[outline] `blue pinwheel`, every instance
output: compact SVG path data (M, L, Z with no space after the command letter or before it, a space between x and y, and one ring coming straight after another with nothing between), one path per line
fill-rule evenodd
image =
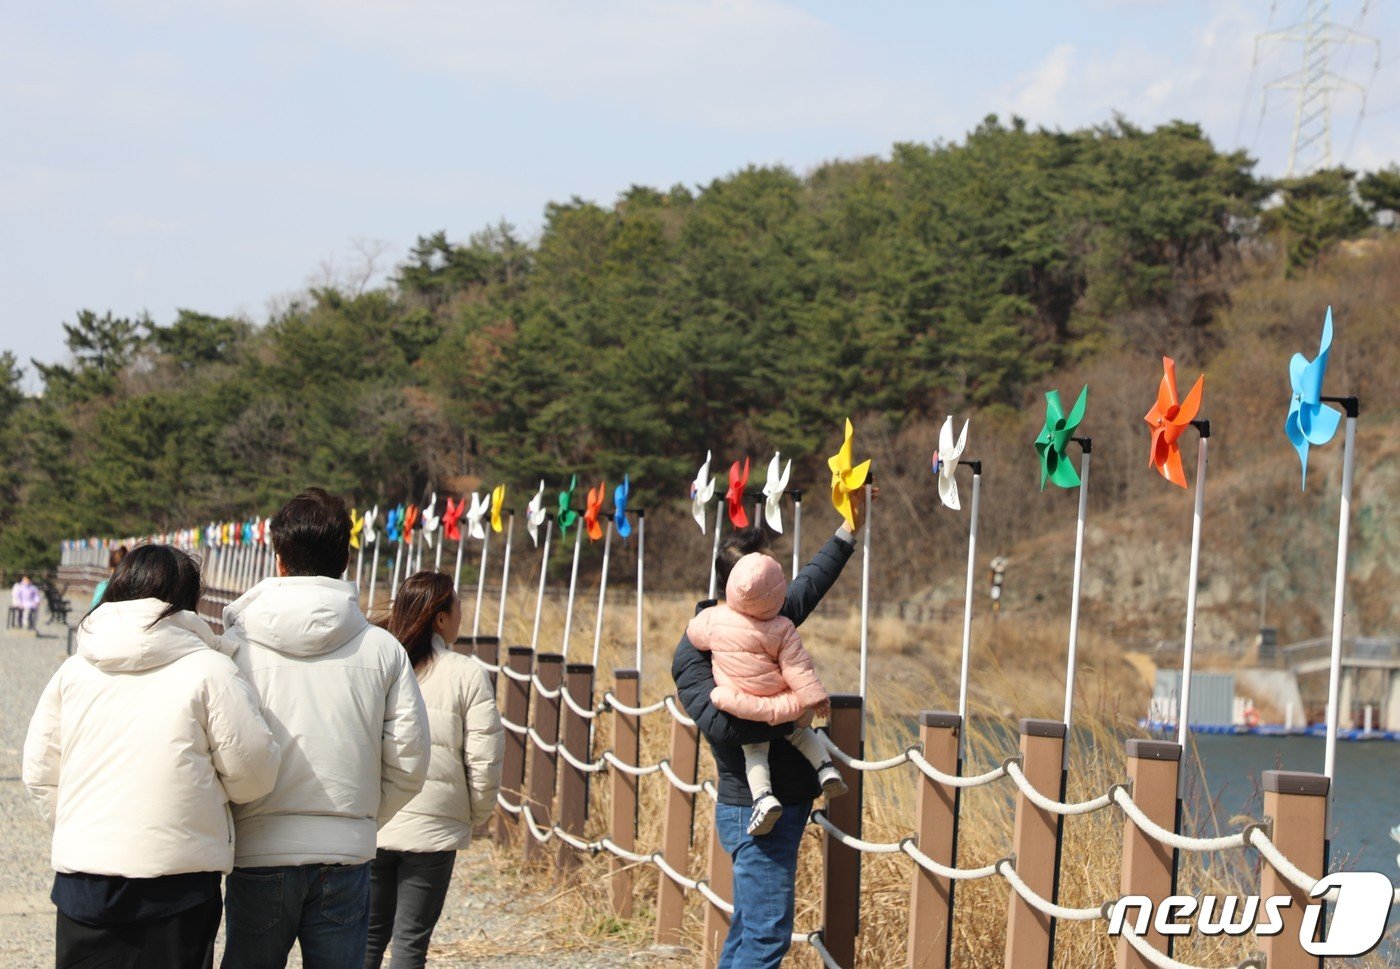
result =
M404 508L401 504L388 511L385 526L386 537L390 542L399 543L403 538Z
M1290 362L1290 378L1292 395L1285 425L1285 432L1298 454L1302 465L1302 486L1305 491L1309 446L1327 444L1336 433L1341 419L1341 412L1323 403L1321 399L1327 361L1333 334L1331 307L1329 305L1325 318L1318 355L1310 362L1302 353L1295 353Z
M254 525L251 520L243 522L242 527L242 544L249 545L253 544L254 534Z
M616 487L614 493L614 507L613 518L616 531L620 538L625 539L631 535L633 529L626 510L627 501L630 494L630 478L625 474L623 483Z

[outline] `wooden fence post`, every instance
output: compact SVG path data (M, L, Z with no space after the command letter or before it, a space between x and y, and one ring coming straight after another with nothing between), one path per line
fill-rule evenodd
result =
M1130 739L1126 741L1127 767L1133 801L1153 822L1174 832L1180 831L1178 777L1183 747L1175 742ZM1131 818L1124 817L1121 895L1142 895L1159 902L1176 892L1176 851L1140 830ZM1117 949L1117 969L1151 969L1151 964L1120 937ZM1171 954L1173 937L1163 935L1152 928L1142 936L1154 948L1167 955Z
M565 761L559 781L559 825L562 830L576 837L582 837L588 806L589 775ZM562 712L562 726L560 744L579 762L591 762L591 720L580 715L566 704ZM577 707L592 710L594 667L587 663L569 663L566 667L566 691ZM556 864L562 874L567 875L579 866L578 850L560 841Z
M1031 890L1051 902L1057 902L1061 837L1063 817L1037 807L1018 791L1016 799L1013 845L1016 872ZM1064 755L1067 729L1063 721L1022 719L1020 723L1022 770L1031 786L1044 795L1062 800L1065 787ZM1005 960L1005 969L1051 969L1053 962L1055 920L1033 908L1013 890L1009 892L1009 906Z
M501 789L501 797L507 803L519 807L523 801L526 758L527 737L508 728L504 733L504 748ZM522 729L528 725L530 681L505 676L505 699L502 719ZM496 813L495 841L499 845L507 844L520 829L518 816L499 807ZM523 646L509 647L507 662L510 670L522 677L528 677L533 665L533 650Z
M456 652L466 655L473 655L489 666L497 666L499 662L499 638L495 636L474 636L467 635L457 637L451 647ZM494 692L498 690L497 675L488 669L487 674Z
M547 752L530 743L528 797L526 804L530 807L536 825L547 830L551 826L557 767L557 753ZM552 745L558 741L560 696L547 697L537 690L533 719L533 726L542 742ZM542 691L554 691L561 688L564 657L559 654L541 654L536 657L536 673ZM525 863L541 862L548 856L545 847L526 831L523 838Z
M668 784L667 804L664 825L662 853L664 860L678 872L685 873L693 831L695 796ZM685 900L684 890L663 873L659 876L655 944L673 946L680 946ZM673 719L668 764L679 779L689 784L696 783L698 767L698 728Z
M908 938L908 966L912 969L947 969L951 960L954 881L937 876L916 864L913 868ZM946 786L920 772L916 797L917 825L917 848L933 860L948 867L955 867L960 789ZM924 758L934 767L947 774L961 774L961 767L958 757L962 717L955 713L923 711L919 714L920 738Z
M833 959L843 967L854 966L859 922L861 860L859 851L841 844L828 834L823 839L824 879L823 902L823 941ZM863 757L863 742L861 736L862 698L855 694L834 694L830 696L831 716L827 730L832 741L844 752L857 758ZM862 832L862 772L836 762L850 792L832 801L825 809L828 820L843 832L858 838Z
M614 768L610 770L611 802L610 837L616 846L626 851L635 851L637 825L638 777ZM612 913L622 919L631 919L634 912L633 889L634 878L633 863L614 855L610 863L610 900ZM636 767L640 760L640 717L613 709L613 754L622 763ZM633 669L614 670L613 694L621 703L634 708L640 705L639 671Z
M719 837L717 824L711 823L707 883L716 895L728 901L733 900L733 883L732 860L723 847ZM707 901L705 911L703 934L703 969L713 969L718 963L730 926L730 918L727 913Z
M1323 774L1267 770L1262 773L1265 817L1272 821L1271 839L1281 853L1308 874L1324 875L1327 807L1330 780ZM1261 937L1259 941L1269 969L1319 969L1323 964L1322 957L1310 955L1302 948L1299 938L1304 911L1312 901L1307 894L1282 877L1268 862L1263 861L1260 894L1263 901L1275 896L1290 896L1292 903L1280 911L1284 928L1277 935Z

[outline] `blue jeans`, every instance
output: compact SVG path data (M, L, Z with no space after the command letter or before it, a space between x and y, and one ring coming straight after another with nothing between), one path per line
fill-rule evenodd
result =
M812 805L808 803L785 806L782 816L769 834L756 837L746 833L752 807L717 804L715 819L720 843L732 859L734 912L719 962L719 969L777 969L790 947L794 920L795 880L799 847Z
M226 879L226 946L220 969L283 969L293 943L299 941L305 969L359 969L364 965L368 926L370 871L367 863L353 866L311 864L299 866L236 868Z

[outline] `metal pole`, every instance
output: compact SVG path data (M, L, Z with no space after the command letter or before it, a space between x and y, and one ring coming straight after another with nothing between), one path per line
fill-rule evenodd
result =
M511 546L513 534L514 515L512 510L508 518L504 552L502 582L498 612L497 635L498 640L502 640L503 636L511 557Z
M645 510L637 510L637 534L638 540L637 563L636 626L635 668L639 677L642 669L644 631L644 614L643 610L644 594Z
M582 524L575 523L575 546L572 560L571 575L567 599L565 622L561 651L566 660L567 659L572 623L573 611L578 572L581 541ZM566 536L561 536L561 540L565 540Z
M1343 468L1332 631L1324 773L1330 780L1335 778L1336 741L1341 712L1339 706L1340 674L1345 600L1345 589L1349 533L1349 525L1353 472L1356 419L1359 415L1359 403L1356 397L1346 398L1347 410L1343 462ZM1335 796L1335 783L1329 787L1329 803Z
M463 558L463 552L466 540L466 536L459 532L458 546L454 571L454 589L460 597L460 575Z
M794 497L793 553L792 551L793 561L792 570L790 578L795 578L801 567L801 551L802 492L796 491Z
M979 516L981 468L980 462L968 462L973 468L965 594L963 631L958 712L964 727L958 731L959 745L958 758L960 762L964 759L968 716L967 706L973 607L975 558Z
M600 578L598 603L595 622L595 634L592 657L592 664L596 671L599 657L603 626L605 602L610 556L610 547L613 530L613 524L610 519L605 528L605 534L603 560Z
M859 694L861 698L860 733L862 746L865 738L865 700L867 692L869 621L870 544L872 513L872 495L873 485L868 482L865 486L865 519L863 533L861 591L860 640Z
M717 572L716 565L721 539L721 529L726 501L721 497L717 505L710 570L708 593L707 599L714 600L717 594Z
M1067 731L1071 722L1079 620L1079 613L1085 526L1087 511L1087 488L1089 479L1091 448L1091 438L1075 438L1082 448L1074 566L1073 574L1071 612L1068 645L1066 687L1063 720ZM1066 732L1065 761L1067 766L1069 744Z
M1192 421L1199 431L1198 458L1188 583L1186 622L1182 663L1181 705L1178 720L1177 741L1185 753L1189 732L1189 705L1197 608L1197 591L1207 464L1207 454L1210 431L1209 423L1205 421ZM1183 783L1189 771L1179 771L1179 782Z
M530 647L532 651L536 649L541 621L542 608L553 525L553 519L549 517L546 521L546 533L541 561L540 576L538 586L537 599Z
M371 570L369 595L367 611L371 613L374 607L377 581L377 569L380 556L378 554L379 549L376 543L371 559Z
M487 567L490 536L490 532L488 529L484 534L482 551L480 563L472 629L473 639L479 634L479 622L484 590L484 583Z

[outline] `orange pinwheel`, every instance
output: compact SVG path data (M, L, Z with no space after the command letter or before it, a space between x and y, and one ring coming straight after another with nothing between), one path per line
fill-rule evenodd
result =
M1164 356L1163 361L1164 373L1160 384L1156 403L1144 417L1151 430L1151 449L1149 464L1169 481L1183 488L1187 487L1178 440L1198 413L1202 401L1204 374L1199 377L1184 401L1178 395L1174 360Z
M596 541L603 537L603 528L599 521L606 491L605 483L600 482L596 488L590 489L587 495L586 510L583 517L587 533L591 541Z
M419 519L420 512L418 507L413 504L409 504L404 515L403 524L404 542L411 544L413 539L413 531Z
M746 456L742 468L736 460L729 469L729 486L725 496L729 520L737 528L745 528L750 524L744 505L744 494L750 472L750 459Z

